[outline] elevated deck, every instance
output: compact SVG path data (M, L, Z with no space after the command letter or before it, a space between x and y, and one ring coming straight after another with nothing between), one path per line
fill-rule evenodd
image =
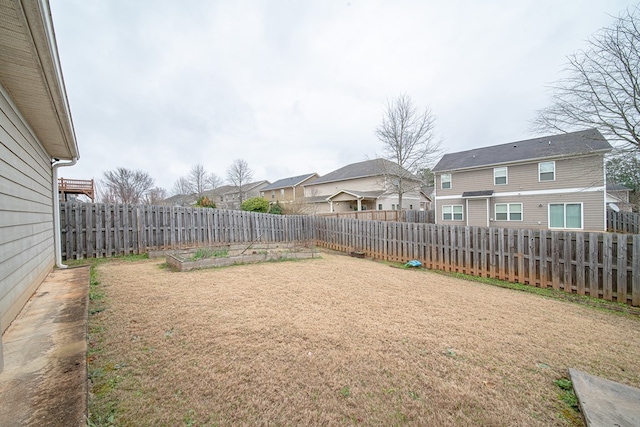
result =
M62 201L68 201L67 195L70 194L80 195L84 195L90 198L93 204L95 197L95 193L94 180L90 180L70 179L58 178L58 186L60 197Z

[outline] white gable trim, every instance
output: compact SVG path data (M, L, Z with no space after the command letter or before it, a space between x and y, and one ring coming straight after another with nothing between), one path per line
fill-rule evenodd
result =
M595 186L597 187L575 188L556 189L544 190L534 190L514 192L503 192L495 193L491 196L483 196L486 197L504 197L527 196L557 194L562 194L592 192L604 192L606 188L605 186ZM462 194L458 195L444 196L436 196L436 200L444 200L459 199L463 198Z

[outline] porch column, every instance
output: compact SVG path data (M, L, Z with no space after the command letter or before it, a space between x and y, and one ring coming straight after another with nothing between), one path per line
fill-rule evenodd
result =
M362 210L361 205L361 200L359 197L357 200L357 210L360 211Z

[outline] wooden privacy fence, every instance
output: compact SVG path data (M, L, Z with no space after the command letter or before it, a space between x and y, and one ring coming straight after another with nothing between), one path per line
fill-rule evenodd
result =
M89 204L68 202L61 204L61 238L63 259L105 257L145 253L148 250L163 250L208 245L219 243L240 243L256 241L272 242L308 241L313 239L311 221L310 217L300 216L280 216L232 210L139 205Z
M419 260L428 268L498 279L541 287L547 287L640 306L640 234L622 234L453 226L418 223L361 220L320 216L283 216L228 210L176 207L62 203L61 208L61 238L64 259L100 257L143 253L148 250L175 249L219 243L246 243L259 240L266 242L313 242L319 246L344 252L357 251L374 258L405 263L410 260Z
M335 218L356 219L374 221L404 221L404 211L392 210L365 210L361 211L338 212L328 213L324 213L316 214L316 216Z
M640 232L640 215L632 212L616 212L610 209L607 209L607 230L615 232L621 232L639 234Z
M419 223L435 223L434 211L432 210L427 211L411 210L369 210L365 211L358 211L334 213L327 213L317 214L317 216L333 218L341 218L380 221L414 222Z
M636 305L640 305L640 235L600 233L567 232L539 230L452 226L417 223L400 223L352 220L319 217L315 221L316 244L335 250L364 252L368 256L389 261L406 262L413 259L419 260L428 268L498 279L541 287L547 287Z

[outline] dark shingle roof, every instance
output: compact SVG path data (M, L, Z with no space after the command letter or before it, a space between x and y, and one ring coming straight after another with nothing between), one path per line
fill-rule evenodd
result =
M278 189L291 187L299 185L302 182L308 179L317 173L312 173L308 174L291 177L278 180L271 184L263 188L262 191Z
M524 161L586 154L611 151L612 147L597 129L593 129L588 130L527 140L480 148L444 155L434 168L433 172L439 172Z
M399 170L397 164L385 159L374 159L347 165L319 178L311 183L310 185L360 178L390 174L396 175L395 171ZM415 178L407 170L402 170L402 174L408 177Z
M480 191L471 191L463 192L462 197L465 198L481 197L485 196L489 196L493 195L494 191L492 190L482 190Z
M384 192L383 190L373 191L358 191L345 189L337 192L329 197L333 197L341 193L347 193L353 195L357 197L368 198L376 198L385 193Z
M632 189L622 184L616 183L608 183L606 186L606 190L609 191L631 191Z

